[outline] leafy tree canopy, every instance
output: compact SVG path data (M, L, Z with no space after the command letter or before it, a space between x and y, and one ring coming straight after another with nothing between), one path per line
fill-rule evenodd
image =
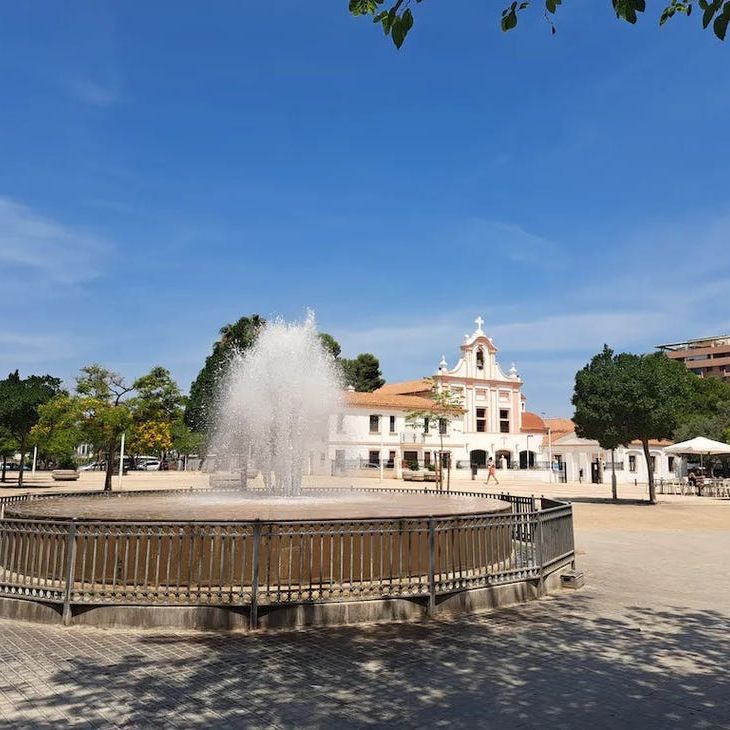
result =
M180 415L187 401L167 368L156 366L147 374L139 378L134 382L133 387L136 395L129 401L136 421L148 421L155 420L169 422L176 420Z
M265 319L256 314L249 317L242 317L235 323L226 325L220 329L220 338L214 343L212 353L207 357L202 369L191 386L189 397L185 412L185 424L197 433L208 434L215 421L216 415L216 402L220 380L231 357L236 352L245 351L253 344L260 330L265 324Z
M332 335L322 332L324 333L319 333L319 338L323 347L334 359L338 359L341 353L341 346Z
M17 370L0 382L0 427L4 428L18 443L21 459L19 478L19 485L23 484L23 469L30 431L40 418L39 408L62 392L60 379L47 375L42 376L32 375L23 379Z
M378 358L370 353L361 353L353 359L342 359L340 360L346 385L354 387L355 391L366 392L370 392L382 386L385 382L382 375Z
M693 395L693 375L680 363L670 359L661 353L642 355L623 353L616 355L605 345L603 350L576 374L575 386L572 402L575 408L576 435L597 440L605 448L614 448L620 444L626 445L635 440L640 441L646 458L649 477L649 497L651 502L656 502L653 473L649 450L649 439L670 439L686 412Z
M373 22L380 25L385 35L390 37L396 47L400 48L415 22L414 9L423 0L349 0L349 10L353 16L371 16ZM664 0L658 20L660 27L676 15L691 16L696 8L703 28L707 28L711 23L713 32L719 39L724 40L730 20L730 0ZM502 31L508 31L517 27L520 15L525 11L542 12L552 33L556 33L556 26L553 19L563 0L523 0L509 3L502 9L500 23ZM617 19L634 24L646 10L646 0L609 0ZM566 0L565 5L570 5L570 0Z

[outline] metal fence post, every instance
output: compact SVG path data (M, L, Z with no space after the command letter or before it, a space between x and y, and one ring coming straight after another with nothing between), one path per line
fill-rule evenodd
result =
M428 614L431 617L435 615L436 605L436 596L435 567L436 559L435 520L431 516L428 521L428 569L429 573L428 578L429 591Z
M69 525L69 529L66 540L66 560L65 583L63 610L62 620L64 625L68 626L72 623L71 602L71 595L74 582L74 573L76 550L76 538L77 526L74 518Z
M252 567L251 598L250 613L250 629L254 630L258 628L258 593L259 571L259 562L261 531L261 523L255 520L253 528Z
M537 527L535 540L536 544L536 556L539 572L538 590L541 597L545 592L544 569L544 558L543 527L543 523L540 512L536 512Z

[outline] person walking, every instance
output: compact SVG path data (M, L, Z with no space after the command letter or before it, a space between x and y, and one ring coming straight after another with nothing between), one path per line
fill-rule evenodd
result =
M486 479L485 485L489 485L491 479L494 479L495 484L499 485L499 482L496 476L496 466L492 458L490 457L487 464L488 474L487 481Z

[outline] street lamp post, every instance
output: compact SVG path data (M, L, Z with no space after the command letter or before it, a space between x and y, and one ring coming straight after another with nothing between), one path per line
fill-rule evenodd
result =
M121 441L119 459L118 489L121 490L122 486L123 471L124 461L125 439L125 433L123 432L121 437Z

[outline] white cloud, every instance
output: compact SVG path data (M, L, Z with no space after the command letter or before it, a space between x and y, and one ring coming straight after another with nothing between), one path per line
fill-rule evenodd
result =
M52 219L44 217L27 207L0 196L0 262L6 267L16 267L32 274L28 283L35 284L49 282L61 285L75 284L93 279L100 274L103 262L111 251L111 246L98 236L66 226Z
M19 365L46 364L50 361L66 360L75 357L84 346L84 342L80 338L64 333L47 334L43 333L30 334L25 332L0 331L0 350L2 354L0 362L7 363L7 368L13 369Z
M480 218L473 218L465 220L461 233L456 234L461 243L476 251L482 252L486 250L498 254L517 263L543 267L553 266L560 261L559 248L556 243L541 235L528 231L518 224Z
M76 80L67 81L67 87L72 97L77 100L90 105L104 108L112 106L120 102L122 99L120 95L116 90L96 83L89 80Z

